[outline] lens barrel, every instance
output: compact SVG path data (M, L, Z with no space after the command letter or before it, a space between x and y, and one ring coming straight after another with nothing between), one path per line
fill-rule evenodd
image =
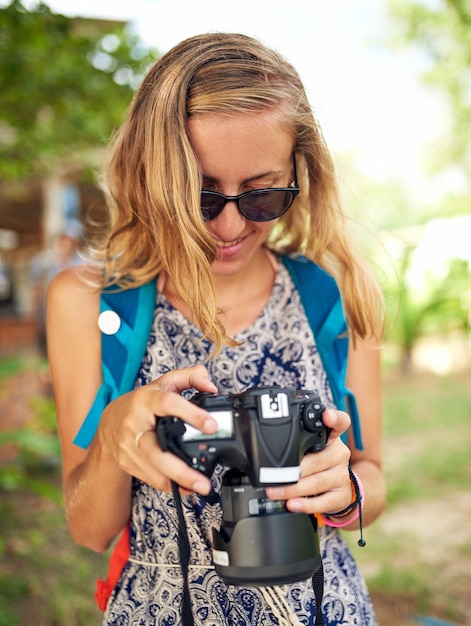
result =
M247 476L238 470L231 470L224 475L221 495L222 499L223 519L220 531L213 530L213 555L216 572L230 584L257 586L286 584L310 578L321 564L320 549L315 518L302 513L291 513L286 508L285 501L272 500L266 497L264 489L252 486Z
M230 527L223 526L220 531L213 530L213 557L216 571L220 577L230 584L252 586L264 586L288 584L312 577L321 564L319 541L315 526L315 519L303 513L290 513L286 512L260 516L254 516L241 519Z

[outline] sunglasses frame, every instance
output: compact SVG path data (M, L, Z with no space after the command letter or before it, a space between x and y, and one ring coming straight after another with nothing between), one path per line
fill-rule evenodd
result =
M297 181L296 161L293 154L293 159L294 179L290 187L285 187L277 188L277 187L253 190L234 196L227 196L218 192L215 192L202 189L201 194L220 198L224 201L220 209L219 209L209 218L204 221L210 221L216 218L223 210L228 202L235 202L239 211L243 217L249 221L260 222L270 221L278 218L288 211L297 195L299 194L300 190ZM240 200L245 197L253 195L261 195L272 192L279 192L291 193L291 199L288 205L278 214L269 218L254 219L246 216L240 206ZM202 208L203 215L207 209Z

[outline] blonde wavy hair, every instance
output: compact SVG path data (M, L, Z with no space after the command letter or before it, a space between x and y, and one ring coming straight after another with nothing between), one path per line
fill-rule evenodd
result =
M349 326L353 339L375 335L381 297L378 286L369 271L353 251L346 233L344 215L340 205L333 163L297 72L282 56L253 38L241 34L213 33L192 37L180 43L158 60L146 75L132 102L126 119L112 140L104 179L110 226L94 257L104 266L103 285L114 285L124 289L141 285L165 270L172 281L178 294L194 313L202 332L214 343L216 355L224 344L232 344L218 317L211 266L215 256L215 245L205 226L200 210L201 173L187 133L187 121L192 116L210 114L237 114L273 110L293 135L301 192L288 212L276 221L266 246L276 252L290 254L304 254L332 274L340 285Z

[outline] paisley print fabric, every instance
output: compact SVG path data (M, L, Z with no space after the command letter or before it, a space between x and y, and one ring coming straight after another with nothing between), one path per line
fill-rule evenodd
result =
M303 389L316 389L327 406L333 406L332 396L316 347L313 335L305 316L297 293L286 269L281 263L271 296L264 310L251 327L236 337L239 347L226 347L217 359L207 361L212 345L201 337L201 332L168 303L162 293L157 296L153 329L135 386L146 384L170 370L205 363L220 393L239 392L253 386L275 384ZM178 524L175 502L171 494L157 490L134 478L132 496L131 555L119 582L109 601L103 624L108 626L180 626L183 579L179 563ZM216 573L212 561L212 529L221 527L222 511L219 495L224 468L218 465L212 477L213 499L195 495L182 497L190 547L189 581L195 626L274 626L283 624L260 590L254 587L244 588L226 584ZM373 626L377 624L366 587L353 558L341 535L332 528L321 528L319 532L325 579L323 613L326 626ZM315 624L315 600L311 579L277 588L301 623L310 626Z

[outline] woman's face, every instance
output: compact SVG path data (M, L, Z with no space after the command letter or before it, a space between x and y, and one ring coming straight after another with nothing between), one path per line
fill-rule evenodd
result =
M188 129L189 139L198 160L203 177L203 189L233 196L249 191L274 187L288 187L293 179L293 138L277 119L272 111L249 114L217 115L203 114L189 119ZM228 202L221 213L207 223L207 228L214 238L217 246L217 255L212 268L215 275L233 275L253 267L259 262L263 255L262 248L276 220L267 222L255 222L247 220L239 211L235 202Z

